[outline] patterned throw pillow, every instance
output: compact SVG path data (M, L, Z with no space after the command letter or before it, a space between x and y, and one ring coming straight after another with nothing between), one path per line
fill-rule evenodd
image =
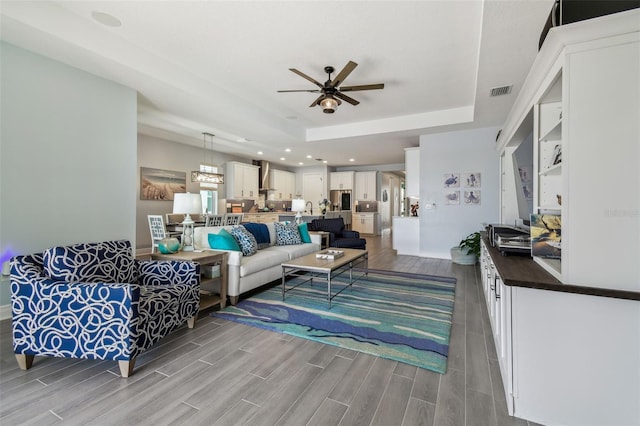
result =
M276 234L276 245L291 245L302 244L301 237L297 227L296 223L282 223L276 222L275 224L274 222Z
M241 225L237 225L232 228L230 232L233 237L235 238L239 245L244 256L250 256L256 253L258 245L255 238L245 227Z

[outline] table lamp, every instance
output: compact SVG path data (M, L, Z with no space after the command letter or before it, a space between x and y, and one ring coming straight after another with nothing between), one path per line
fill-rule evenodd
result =
M302 211L304 211L306 207L305 200L303 199L298 198L292 200L292 211L296 211L295 219L297 224L301 224L302 215Z
M194 251L193 242L193 234L194 222L189 213L202 213L202 200L200 194L190 193L176 193L174 195L173 214L185 214L184 220L182 223L183 230L182 237L182 251Z

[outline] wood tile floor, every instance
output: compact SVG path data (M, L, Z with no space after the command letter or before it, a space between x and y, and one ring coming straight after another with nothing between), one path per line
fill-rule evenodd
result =
M508 416L486 308L482 298L478 267L453 265L450 261L396 255L391 248L391 237L387 234L381 237L367 238L371 268L457 277L453 324L447 373L443 375L400 363L217 319L203 313L194 329L181 328L144 353L137 361L134 373L129 379L120 378L116 362L36 357L33 367L26 372L19 370L12 352L10 320L0 321L0 424L5 426L22 424L105 425L349 425L529 425L526 421Z

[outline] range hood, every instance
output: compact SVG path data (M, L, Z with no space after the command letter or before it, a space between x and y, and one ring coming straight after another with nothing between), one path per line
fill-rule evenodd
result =
M257 160L253 160L252 163L254 165L259 166L259 191L265 193L268 191L275 191L275 188L270 188L270 163L267 161Z

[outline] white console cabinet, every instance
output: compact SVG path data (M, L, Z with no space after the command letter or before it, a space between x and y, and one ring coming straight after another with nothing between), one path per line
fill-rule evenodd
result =
M506 277L490 266L503 263L487 255L491 248L483 247L483 284L510 414L544 425L640 425L640 375L638 367L640 356L640 256L638 207L640 203L640 77L640 8L553 28L540 51L505 123L498 141L498 148L504 157L530 135L534 140L534 214L561 215L561 258L534 257L534 263L556 279L557 284L539 286L531 277ZM503 223L511 223L510 217L501 217Z

